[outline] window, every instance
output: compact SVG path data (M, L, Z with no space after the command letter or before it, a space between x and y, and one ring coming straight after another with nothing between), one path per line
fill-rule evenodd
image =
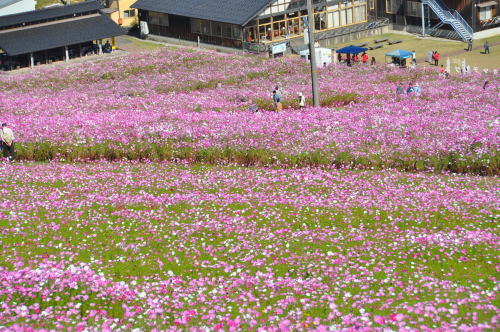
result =
M197 33L201 34L202 32L202 20L198 19L191 18L191 32L193 33Z
M161 13L157 12L149 12L149 23L152 24L165 26L169 26L168 14Z
M406 15L408 16L421 17L421 3L414 1L407 1L406 6Z
M490 20L492 17L492 7L490 6L486 7L480 7L479 15L481 21Z
M375 8L375 0L369 0L369 6L370 10L374 10Z
M130 9L132 10L126 10L122 13L124 13L124 18L136 17L136 13L134 9Z
M386 0L386 13L393 13L394 1L395 0Z

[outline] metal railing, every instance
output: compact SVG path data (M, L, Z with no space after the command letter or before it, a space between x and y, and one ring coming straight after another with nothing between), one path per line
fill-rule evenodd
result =
M473 30L470 26L456 10L452 10L447 7L445 3L441 0L423 0L423 4L427 4L438 16L441 20L453 26L457 32L463 39L467 39L471 38L473 34ZM461 25L459 28L453 24L457 22ZM468 34L464 35L460 28L466 31L465 32Z

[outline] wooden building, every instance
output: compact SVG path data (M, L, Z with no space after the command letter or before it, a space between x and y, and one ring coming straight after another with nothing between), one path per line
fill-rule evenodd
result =
M32 67L38 64L50 63L54 61L67 61L71 58L78 57L91 53L102 53L102 39L124 34L123 30L106 15L101 11L104 7L97 1L88 1L71 5L54 7L12 15L2 16L0 20L0 70L9 70L24 67Z
M249 45L267 45L295 38L303 37L307 19L307 8L306 0L185 0L181 1L173 0L139 0L131 7L139 9L139 21L147 23L147 30L150 34L194 41L199 40L206 43L239 48ZM368 23L367 0L314 0L313 4L316 32L334 31L343 28Z

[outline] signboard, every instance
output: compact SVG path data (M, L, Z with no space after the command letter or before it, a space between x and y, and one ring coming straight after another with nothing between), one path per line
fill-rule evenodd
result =
M148 23L145 21L140 21L140 30L143 35L147 35L149 34Z
M273 55L281 53L284 53L286 50L286 43L282 43L278 44L272 45L272 50L271 50Z

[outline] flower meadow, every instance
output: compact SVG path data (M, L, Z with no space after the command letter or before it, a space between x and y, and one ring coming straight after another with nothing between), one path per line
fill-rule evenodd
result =
M271 60L253 56L238 56L178 49L164 49L159 51L95 62L90 67L83 64L43 69L29 74L0 76L0 117L12 126L18 137L18 158L25 160L45 161L50 160L78 161L95 160L158 160L198 162L216 164L303 166L312 165L359 169L380 169L393 168L404 171L447 171L478 174L499 174L499 80L493 73L441 78L435 70L423 69L409 71L379 66L330 66L319 70L322 107L300 110L296 102L298 91L310 97L309 66L297 57ZM423 94L396 98L395 91L398 81L406 85L412 81L420 83ZM282 113L271 112L271 92L277 84L282 90L285 109ZM491 81L488 89L481 89L485 80ZM255 113L248 109L255 105L262 111Z
M183 49L167 48L157 51L0 76L0 118L15 131L18 161L0 165L0 331L295 331L376 330L473 331L500 329L498 221L500 196L499 167L499 80L492 74L474 74L443 79L431 69L403 70L381 66L332 66L319 69L321 107L299 108L295 97L301 91L310 99L309 66L297 58L268 59ZM396 85L418 82L423 90L420 95L395 96ZM282 89L284 111L272 112L271 92L277 84ZM491 81L487 90L482 88L485 79Z
M174 165L169 163L95 162L83 164L58 163L5 165L0 169L1 185L0 326L8 330L42 329L111 330L253 330L268 331L362 329L419 330L493 330L498 328L498 235L499 183L497 178L384 171L359 171L311 168L292 169L252 167Z

